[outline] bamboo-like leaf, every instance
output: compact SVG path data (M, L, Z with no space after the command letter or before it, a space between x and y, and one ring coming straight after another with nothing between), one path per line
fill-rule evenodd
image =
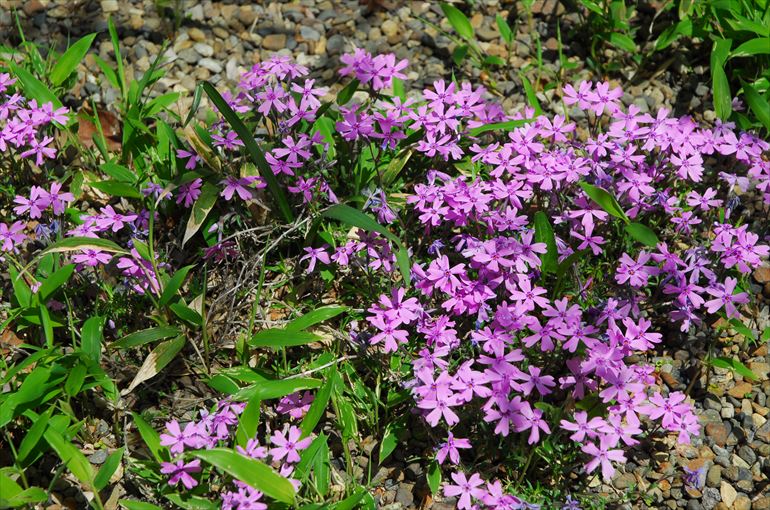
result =
M212 448L214 449L194 451L193 455L229 474L244 483L262 492L266 495L282 503L292 504L295 497L295 490L291 483L284 477L280 475L267 465L257 460L242 455L234 451L223 448Z
M57 60L49 75L50 82L56 86L61 85L72 73L76 71L78 65L83 59L90 48L97 34L93 33L83 37L70 46Z
M184 346L186 342L185 337L181 336L174 339L164 342L160 344L152 350L137 373L125 392L130 392L140 384L145 381L150 379L159 373L163 368L169 364Z

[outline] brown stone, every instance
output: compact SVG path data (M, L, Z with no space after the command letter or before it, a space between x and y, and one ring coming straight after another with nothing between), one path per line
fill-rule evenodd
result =
M753 501L751 509L754 510L770 510L770 496L765 496L757 499Z
M284 34L269 34L263 38L262 43L262 48L273 51L277 51L285 48L287 43L287 36Z
M707 424L705 428L706 434L709 437L719 446L724 446L726 443L728 435L728 431L726 426L720 422L715 423L711 423Z
M739 399L743 398L747 394L752 393L752 384L748 382L744 381L739 383L738 383L732 388L728 392L732 397Z
M770 266L763 266L756 269L753 274L755 280L762 284L770 282Z
M44 11L46 7L40 0L29 0L23 3L22 9L27 16L33 16L39 12Z

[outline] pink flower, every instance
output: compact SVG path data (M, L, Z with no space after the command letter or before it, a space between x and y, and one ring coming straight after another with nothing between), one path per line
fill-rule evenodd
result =
M243 200L249 200L255 198L254 190L249 187L253 184L256 184L255 188L263 188L267 185L257 176L250 176L241 178L237 178L230 176L228 176L219 183L225 186L221 194L226 200L230 201L235 193Z
M305 247L304 250L306 254L300 258L300 262L307 260L309 260L308 267L305 273L312 273L315 268L316 262L319 261L327 265L331 263L329 256L325 248L319 248Z
M184 204L184 207L188 208L193 205L193 204L201 194L202 178L197 178L192 181L180 185L177 190L176 204Z
M612 461L619 462L625 462L626 458L622 451L618 449L612 449L616 444L608 437L602 437L598 448L595 443L590 442L584 445L581 449L583 452L593 457L585 466L587 472L590 473L601 465L602 476L605 481L610 481L616 470L612 465Z
M712 314L717 312L719 309L724 308L728 318L740 318L741 316L734 304L745 304L749 302L748 294L744 292L733 294L737 284L737 280L731 277L727 277L724 284L719 284L706 288L706 292L716 298L705 302L705 306L708 312Z
M471 503L472 498L479 499L483 498L486 494L485 490L480 488L484 483L480 476L476 473L472 474L470 478L466 478L465 474L461 472L455 472L450 475L455 484L446 484L443 489L443 492L446 497L451 497L460 496L456 507L461 510L469 510L473 507Z
M437 452L436 457L439 464L443 464L443 463L448 455L453 465L457 465L460 461L459 449L468 449L472 447L469 439L455 438L451 430L448 434L447 440L443 443Z
M312 438L308 437L301 440L302 432L297 426L291 426L288 430L288 438L286 429L283 432L275 431L271 437L271 443L276 446L270 449L270 454L275 461L279 461L285 457L287 463L295 463L300 461L299 451L306 449L312 443Z
M108 253L93 249L86 249L81 253L77 254L72 257L73 262L91 267L95 267L101 264L108 264L112 258L112 255Z
M36 155L35 163L39 166L43 164L45 158L53 159L56 154L56 149L46 146L53 141L53 138L46 136L40 141L33 137L29 143L31 148L25 151L20 154L21 157L28 157L32 155Z
M168 483L170 485L176 485L181 481L184 487L189 490L198 485L198 481L189 474L192 473L197 473L202 470L199 458L185 464L183 459L174 463L164 462L161 465L161 473L170 475Z
M43 188L36 186L32 186L30 189L30 194L28 198L18 195L15 197L14 202L18 205L14 208L14 212L19 215L23 214L28 212L30 218L34 219L42 217L42 213L50 204L50 200L48 194Z
M25 225L22 221L18 221L9 226L4 223L0 223L0 240L2 243L0 250L7 252L14 250L28 238L23 232Z

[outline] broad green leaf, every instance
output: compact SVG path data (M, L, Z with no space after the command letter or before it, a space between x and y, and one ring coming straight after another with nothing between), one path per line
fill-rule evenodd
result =
M751 84L744 82L743 84L744 96L749 107L768 132L770 132L770 105L768 102Z
M253 133L248 130L239 117L229 106L210 82L204 82L203 87L205 91L218 110L231 126L245 146L253 161L259 170L261 176L266 182L271 195L281 211L285 221L289 223L293 221L293 213L282 189L254 138Z
M120 505L127 510L162 510L162 508L156 505L149 503L137 500L126 499L122 499L118 501Z
M753 330L747 326L737 318L732 318L729 322L733 329L734 329L739 333L745 337L752 340L756 340L756 336Z
M96 316L88 319L84 324L81 331L81 351L93 361L98 363L100 358L102 341L103 341L103 328L105 321L104 317Z
M406 94L403 80L394 76L392 79L393 96L400 98L403 103L406 99Z
M128 254L129 252L110 240L96 238L82 237L69 237L56 242L50 245L38 255L38 258L49 253L57 253L79 251L88 250L86 249L99 250L119 254Z
M87 459L80 450L62 436L60 432L50 427L44 431L44 437L48 443L66 465L72 473L82 484L88 488L93 488L94 473L91 465Z
M465 60L469 51L469 46L466 44L463 44L456 46L452 53L452 59L456 66L460 67Z
M199 81L196 85L193 96L193 100L190 107L188 114L185 119L183 126L187 126L197 112L201 99L203 91L203 83Z
M411 267L408 250L403 245L396 251L395 255L397 264L404 280L405 285L408 287L411 282Z
M183 495L178 493L171 493L163 495L175 505L185 510L219 510L220 505L210 499L199 496L191 495L187 493Z
M200 194L193 205L190 216L188 220L183 238L182 245L186 244L194 235L198 231L205 221L209 213L213 208L219 195L219 190L212 184L206 182L202 186Z
M653 230L646 226L640 223L633 222L625 225L625 231L634 239L649 247L655 247L659 244L659 239Z
M198 326L203 326L203 317L196 311L181 302L174 302L169 305L169 308L181 319L186 321L191 324Z
M85 364L81 362L77 362L69 371L64 387L65 392L68 396L73 397L79 393L85 380L87 372L87 368Z
M329 305L331 306L326 306L320 307L297 318L293 319L290 323L286 325L285 330L290 331L302 331L313 325L326 321L348 311L349 307L341 306Z
M734 50L730 52L729 58L753 56L763 54L770 54L770 37L758 37L745 42L741 44Z
M461 37L467 40L474 40L474 30L468 18L458 9L452 5L444 2L441 2L440 6L450 24Z
M344 441L356 438L358 435L358 421L353 407L349 400L342 395L338 394L334 396L334 401L338 421L341 434Z
M56 86L60 85L76 70L78 65L83 59L90 48L94 39L98 35L95 33L84 36L73 44L59 57L49 75L50 82Z
M40 415L34 420L32 425L28 430L18 448L17 455L17 460L23 465L25 465L34 451L43 436L54 409L53 407L49 407L46 412Z
M500 33L502 38L507 44L511 44L513 39L513 34L512 30L510 26L504 18L500 14L496 14L496 22Z
M394 420L387 424L382 440L379 446L379 464L382 465L386 459L390 456L399 444L398 434L404 430L405 426L402 420Z
M236 393L240 388L234 380L222 374L217 374L205 381L210 387L219 392L228 395Z
M732 42L730 39L719 39L714 42L710 58L712 81L712 92L715 111L718 117L723 120L727 120L732 112L732 96L727 76L723 67L728 55Z
M758 380L757 376L747 367L739 361L731 358L723 357L709 359L710 364L715 367L732 370L732 371L741 375L745 378L750 379L755 381Z
M181 287L189 271L195 267L195 265L188 265L178 270L171 278L165 286L159 299L159 303L162 307L169 303Z
M607 191L603 189L584 182L578 182L580 186L587 195L605 211L611 215L620 219L627 223L631 222L619 204L614 196Z
M9 62L9 67L19 80L19 85L24 92L24 96L28 99L35 99L41 107L45 103L52 103L55 108L62 108L62 103L44 84L28 71L12 62Z
M345 204L337 204L323 211L322 216L329 218L336 219L346 224L369 231L376 232L384 236L401 247L401 240L366 213Z
M15 411L17 406L38 400L46 391L46 383L50 376L51 367L39 365L27 375L18 390L5 400L0 408L0 428L8 424L16 415Z
M37 293L41 303L47 303L48 299L61 287L68 282L75 269L75 264L68 264L59 269L43 281Z
M112 343L109 347L114 348L123 349L143 345L157 340L179 335L181 332L177 327L171 326L160 326L135 332L125 336L117 341Z
M160 438L158 432L142 418L142 416L135 412L131 412L134 423L142 438L155 459L158 463L169 460L169 452L166 447L160 445Z
M318 391L305 416L301 424L302 436L305 437L309 436L324 415L334 388L336 379L337 367L333 365L326 372L325 382Z
M483 133L491 131L510 131L527 124L535 121L537 119L531 118L533 119L527 119L515 120L504 122L486 124L469 130L470 136L477 136Z
M363 487L358 487L354 493L354 494L338 502L331 506L331 510L351 510L355 509L367 493L367 490Z
M300 331L276 329L266 329L260 331L251 337L248 344L254 347L287 347L303 345L321 340L319 336L311 333Z
M360 83L357 79L354 79L347 85L338 93L336 101L338 105L343 106L349 102L352 98L358 87Z
M132 381L126 391L130 392L141 383L154 377L173 360L186 343L186 339L183 335L174 339L166 341L159 344L151 351L147 357Z
M92 182L87 185L93 188L97 189L115 197L121 197L137 199L141 199L143 196L140 191L138 191L136 187L128 183L116 180L107 180L105 181Z
M434 460L429 463L426 477L432 494L437 494L441 483L441 471L440 467L437 462Z
M120 48L118 34L111 15L108 18L108 28L115 56L116 64L116 74L118 86L124 99L128 98L128 91L125 82L126 77L125 75L122 56L120 52Z
M262 492L269 497L283 503L292 504L295 497L295 490L291 483L268 466L260 461L242 455L234 451L223 448L215 448L213 449L193 452L193 455L229 474L244 483Z
M543 111L538 99L534 88L532 84L528 78L522 73L519 74L523 87L524 87L528 105L535 109L535 118L543 114Z
M655 42L655 51L659 51L669 46L678 39L683 36L687 37L691 37L693 32L693 24L691 18L685 18L664 30Z
M610 34L609 43L617 48L621 49L627 52L632 54L636 52L636 45L633 39L627 35L614 32Z
M558 264L558 255L554 232L546 214L542 211L537 211L534 216L535 236L535 241L539 243L545 243L548 251L541 256L541 270L545 273L556 271Z
M109 484L109 481L121 463L124 451L124 447L122 447L110 454L104 463L98 471L94 479L94 486L99 492Z
M261 401L258 397L249 400L244 410L239 417L238 424L236 431L236 440L238 445L245 448L249 440L256 436L261 413Z
M0 473L0 486L3 490L0 493L0 508L15 508L44 502L48 500L48 493L44 489L37 487L32 487L24 489L11 479L5 475Z
M113 180L128 183L132 183L136 181L136 175L126 167L113 162L109 162L101 165L99 167L102 172L113 179Z
M260 400L266 400L280 398L298 391L317 388L321 386L321 380L312 378L294 378L290 379L267 381L259 382L243 388L231 398L237 401L244 401L256 398Z

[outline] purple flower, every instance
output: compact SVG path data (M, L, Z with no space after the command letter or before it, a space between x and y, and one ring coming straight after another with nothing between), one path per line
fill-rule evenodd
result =
M300 461L299 451L308 447L312 443L312 438L308 437L301 440L302 432L297 426L291 426L288 430L288 436L285 428L283 432L275 431L271 437L271 441L274 447L270 449L270 454L275 462L285 458L287 463L293 464Z
M184 487L189 490L198 485L198 481L189 474L193 473L197 473L202 471L200 459L196 459L186 464L183 460L179 460L174 463L165 462L161 463L161 473L169 475L168 485L176 485L181 481Z

